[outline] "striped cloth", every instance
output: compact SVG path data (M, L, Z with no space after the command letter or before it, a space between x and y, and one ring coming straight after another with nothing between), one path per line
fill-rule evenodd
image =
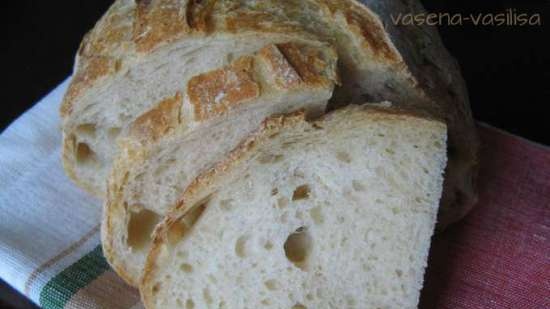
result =
M109 267L102 255L99 232L100 228L101 202L76 188L64 174L60 159L60 122L58 111L63 94L68 84L66 80L5 130L0 137L0 277L43 308L103 308L124 309L141 307L137 291L124 284Z
M65 81L9 127L0 135L0 277L43 308L106 308L113 309L142 308L137 291L124 284L111 270L103 257L99 240L100 202L75 187L63 173L60 161L60 137L58 107L68 82ZM485 125L479 125L483 143L480 185L481 192L479 205L465 220L435 238L421 303L421 308L550 308L550 149L518 138Z

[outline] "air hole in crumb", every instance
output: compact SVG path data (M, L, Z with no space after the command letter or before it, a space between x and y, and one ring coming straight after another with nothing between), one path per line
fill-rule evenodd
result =
M185 272L187 273L191 273L193 270L193 269L192 265L191 265L187 263L184 263L180 265L180 269Z
M310 193L310 189L308 185L306 184L299 186L294 190L292 198L293 201L305 199L309 198Z
M188 309L194 309L195 305L193 300L192 299L188 299L186 302L185 308Z
M402 270L397 269L396 271L395 271L397 276L400 277L402 277L403 273Z
M133 249L140 250L148 248L152 232L157 223L160 221L160 217L156 213L146 209L144 209L140 206L141 210L137 212L130 212L130 217L128 225L127 245Z
M273 243L270 241L266 241L264 245L264 248L267 250L271 250L273 247Z
M346 163L351 163L351 156L346 152L337 152L336 154L336 158L340 161Z
M159 282L157 282L153 285L152 290L152 294L155 295L160 291L162 284Z
M88 144L84 143L78 143L76 151L76 157L77 163L82 164L91 164L95 163L97 159L95 154L89 146Z
M395 154L395 151L393 149L387 148L385 149L386 153L387 153L391 155Z
M96 126L93 124L81 124L83 125L79 125L76 129L77 133L81 135L91 137L95 137L96 130Z
M352 186L354 190L359 192L361 191L365 191L366 188L365 187L360 181L356 180L352 180Z
M234 53L228 53L226 57L228 63L231 63L234 59Z
M299 227L296 231L289 235L287 239L284 244L285 254L289 261L293 263L297 267L305 271L307 259L311 250L312 244L312 239L308 231L305 227Z
M115 127L113 128L109 128L107 132L109 139L114 140L119 136L121 132L121 128Z
M235 244L235 252L237 255L237 256L242 258L246 257L247 252L246 251L246 243L248 239L248 237L246 236L242 236L238 238Z
M220 201L220 208L226 211L232 210L231 209L233 205L233 200L231 199L225 199Z
M311 301L315 298L314 297L312 294L308 293L307 295L306 293L306 299L307 299Z
M306 309L308 308L303 305L299 303L295 304L294 307L293 305L291 309Z
M281 197L277 199L277 204L280 209L284 209L288 204L288 199L285 197Z
M269 305L272 303L267 299L263 299L261 302L262 305Z
M284 224L288 222L288 213L287 212L283 213L280 217L280 222Z
M271 195L274 196L278 194L278 189L277 188L273 188L271 192Z
M272 290L271 291L279 289L278 288L278 284L276 280L272 279L265 281L264 284L268 290Z
M213 301L212 296L211 298L210 292L208 288L204 288L206 289L203 289L203 297L205 301L207 304L211 304Z
M322 212L322 210L320 206L316 206L316 207L310 209L309 212L312 219L315 224L320 225L324 223L324 218Z

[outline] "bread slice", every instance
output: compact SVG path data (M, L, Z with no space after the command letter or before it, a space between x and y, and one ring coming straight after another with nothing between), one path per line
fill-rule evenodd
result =
M256 130L262 121L268 116L303 109L311 115L319 115L324 112L328 100L338 79L336 68L337 59L335 51L327 46L322 48L298 43L267 45L256 54L240 57L227 66L216 70L198 75L190 79L186 93L179 93L162 101L155 109L143 115L132 125L130 136L121 140L121 152L115 163L110 179L104 215L103 242L105 256L116 271L132 285L138 284L150 242L150 235L154 226L201 171L222 160L241 140Z
M190 186L177 206L157 228L155 242L148 259L140 290L146 309L185 308L416 308L442 189L442 176L445 165L446 128L443 123L385 109L350 106L312 123L305 121L302 114L275 117L266 121L259 132L248 139L224 162L201 176Z
M179 91L183 92L189 78L229 63L232 59L256 51L267 44L301 40L305 42L323 41L332 45L337 49L342 77L342 87L337 88L331 103L332 108L354 102L389 100L396 104L427 111L433 116L445 119L449 127L450 154L442 221L446 224L463 216L475 200L474 184L477 144L475 129L469 108L466 90L457 65L444 48L435 28L426 26L402 27L395 25L392 18L397 14L418 13L424 11L417 0L286 0L217 0L192 1L188 0L153 0L147 1L117 0L105 15L85 38L78 53L73 80L67 92L61 109L64 139L64 165L68 175L83 187L103 197L106 189L106 178L117 150L115 140L128 134L129 124L142 114L154 108L155 104Z

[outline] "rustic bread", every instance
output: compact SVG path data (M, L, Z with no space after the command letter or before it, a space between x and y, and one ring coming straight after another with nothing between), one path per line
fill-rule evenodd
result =
M276 117L266 120L259 132L244 142L223 162L201 176L188 188L181 201L156 229L154 245L149 256L140 290L147 309L187 308L416 308L442 189L442 176L445 165L446 128L444 124L388 109L351 106L332 113L313 123L305 122L302 114Z
M227 64L231 58L254 51L271 42L278 43L291 40L325 41L335 46L339 55L343 87L337 88L331 104L333 108L352 102L389 100L398 105L413 107L446 121L449 128L449 167L446 173L445 191L440 220L444 225L463 216L475 200L473 181L475 175L477 140L464 85L457 65L444 48L435 29L427 26L398 27L392 24L391 14L422 12L422 8L417 0L365 0L361 2L350 0L290 0L286 1L224 0L217 1L159 0L142 1L118 0L84 40L77 58L74 77L62 105L64 141L64 164L68 174L85 188L102 196L105 191L105 179L116 151L114 140L119 136L127 135L129 124L159 101L181 91L190 76Z
M243 139L255 130L267 116L303 109L311 115L323 114L337 79L336 65L337 61L336 52L327 46L320 47L294 43L270 44L253 55L242 56L226 67L201 74L190 79L186 93L173 96L163 101L153 110L141 116L132 125L129 136L120 140L122 150L114 165L113 172L110 178L103 222L103 240L104 254L115 270L130 284L138 285L150 241L150 234L155 224L200 172L220 161Z

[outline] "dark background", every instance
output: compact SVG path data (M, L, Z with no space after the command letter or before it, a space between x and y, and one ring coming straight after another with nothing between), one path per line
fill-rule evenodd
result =
M550 51L550 33L545 31L546 23L550 22L549 14L550 0L536 1L518 0L514 1L478 0L423 0L428 11L450 13L497 13L511 7L519 12L540 13L543 26L502 26L498 27L465 25L461 26L440 26L440 32L446 46L458 60L469 89L472 109L476 119L544 144L550 145L550 118L547 113L550 95L550 71L548 67ZM0 59L4 80L0 98L1 110L0 131L71 73L74 55L82 37L111 4L111 0L65 1L20 0L16 1L0 1L2 15L0 29L2 41ZM0 308L33 308L12 292L9 288L0 282Z

